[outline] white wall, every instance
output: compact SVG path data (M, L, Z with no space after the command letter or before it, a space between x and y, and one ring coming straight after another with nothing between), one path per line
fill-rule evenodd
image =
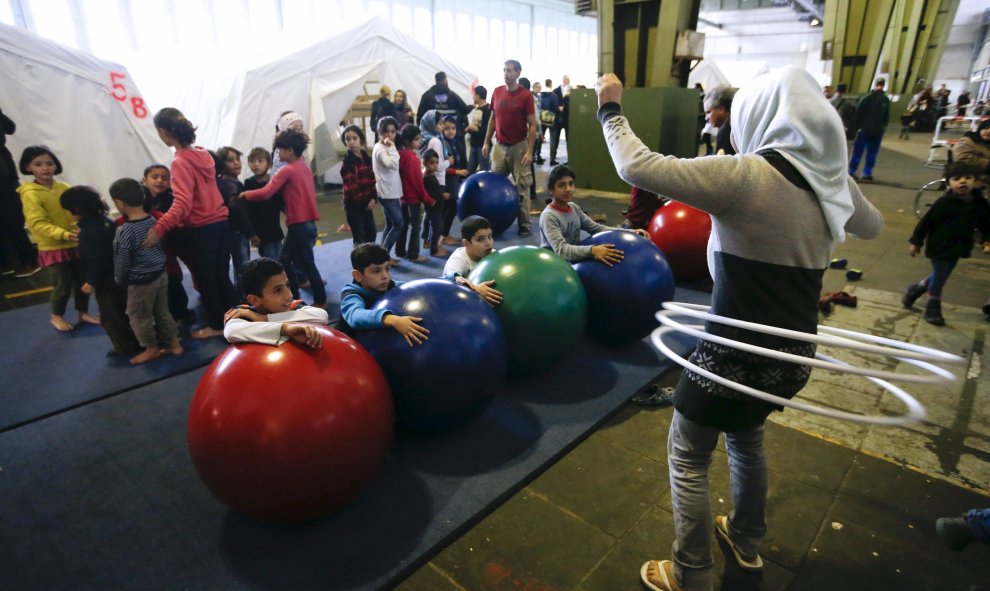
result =
M944 83L951 92L950 98L953 103L962 90L970 88L969 79L973 45L977 38L983 11L990 6L985 0L961 0L948 39L942 59L937 70L935 79L928 84L938 89Z
M575 15L572 3L560 0L210 0L79 0L0 0L0 22L26 27L43 36L127 66L152 109L169 106L184 78L210 76L219 78L264 64L348 29L372 15L380 16L469 71L479 72L479 82L491 89L502 83L501 70L505 59L513 58L523 63L523 75L535 81L551 78L556 86L564 73L570 74L573 84L593 85L597 75L597 19ZM82 12L79 19L73 19L72 5L78 5Z

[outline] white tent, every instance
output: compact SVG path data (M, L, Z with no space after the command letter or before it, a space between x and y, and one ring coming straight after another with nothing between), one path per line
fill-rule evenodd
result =
M689 75L688 86L692 87L697 83L701 83L703 88L706 92L711 90L720 85L729 83L729 80L714 61L706 58L696 65L691 71Z
M314 172L322 175L340 159L337 152L341 145L336 124L344 118L356 98L366 94L376 94L381 83L405 91L414 107L424 92L433 85L435 72L445 71L451 89L469 103L471 85L477 79L474 75L439 55L382 19L375 17L341 34L252 70L226 79L213 79L192 83L177 97L175 106L199 127L197 143L213 148L228 144L246 152L256 146L271 148L277 118L283 111L294 110L304 118L307 133L313 138L314 144L309 153ZM219 92L224 85L230 90L225 96Z
M109 201L107 189L114 180L123 177L140 178L145 167L154 162L169 163L172 152L160 140L152 122L153 112L144 102L127 70L122 66L44 39L24 29L0 24L0 79L4 88L0 109L17 124L17 132L6 140L16 163L24 147L41 143L51 148L62 162L64 171L58 178L70 184L91 184Z

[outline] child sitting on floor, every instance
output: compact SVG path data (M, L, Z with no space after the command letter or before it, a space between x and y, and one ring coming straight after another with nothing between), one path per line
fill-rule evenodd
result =
M494 288L495 281L491 280L476 284L471 283L467 277L475 265L483 258L493 252L493 229L490 223L486 218L479 216L469 216L463 220L461 226L462 246L456 249L448 260L444 268L443 277L454 281L471 289L479 294L491 305L496 305L502 302L502 293Z
M569 262L593 259L609 266L620 262L624 254L612 244L602 244L593 246L581 245L581 230L593 235L600 232L619 229L594 222L573 200L576 175L565 165L557 165L550 170L547 179L547 191L551 198L547 206L540 215L540 246L551 250ZM641 229L631 230L644 237L648 237L647 231Z
M429 331L420 325L422 318L410 316L399 316L388 310L372 310L373 305L389 290L401 285L401 282L392 281L390 275L390 256L383 246L371 242L355 246L351 253L352 273L353 281L345 285L341 292L341 318L337 329L351 336L358 330L393 328L404 338L409 345L421 344L427 340Z
M247 303L231 309L225 314L224 336L231 343L251 342L278 346L290 339L312 348L321 348L323 335L313 327L328 324L328 315L325 309L306 305L300 300L294 300L288 284L288 278L282 265L274 259L262 257L249 262L244 266L241 281Z

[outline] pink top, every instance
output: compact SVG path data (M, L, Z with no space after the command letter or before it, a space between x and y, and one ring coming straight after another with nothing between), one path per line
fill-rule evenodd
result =
M214 160L208 151L198 146L188 148L178 149L171 165L171 185L174 197L173 205L158 221L152 230L160 237L176 227L200 227L228 219L229 212L217 187Z
M68 262L79 258L77 247L52 250L38 250L38 260L39 264L42 268L46 268L56 264Z
M290 225L310 221L319 220L320 216L317 210L315 188L312 172L303 159L299 159L280 167L268 184L261 188L244 192L246 200L259 201L270 198L281 189L285 204L286 225Z
M399 150L399 170L402 187L402 195L401 200L402 204L416 205L424 203L431 206L437 202L426 192L420 158L414 150L404 148Z

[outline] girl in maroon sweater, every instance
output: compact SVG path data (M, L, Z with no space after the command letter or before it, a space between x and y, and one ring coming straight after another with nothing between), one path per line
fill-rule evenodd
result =
M423 172L418 150L421 144L420 128L412 124L406 124L395 141L400 154L399 169L403 193L400 199L402 214L405 225L396 244L396 255L405 257L414 262L425 262L429 258L419 255L420 248L419 237L422 221L422 204L432 206L437 203L426 191L423 181ZM408 242L408 250L402 253L402 250Z
M373 208L377 200L376 180L372 167L372 161L367 151L364 133L359 126L351 125L344 130L342 137L348 151L344 158L341 173L343 181L343 204L348 225L351 226L354 246L368 242L375 242L376 232Z

